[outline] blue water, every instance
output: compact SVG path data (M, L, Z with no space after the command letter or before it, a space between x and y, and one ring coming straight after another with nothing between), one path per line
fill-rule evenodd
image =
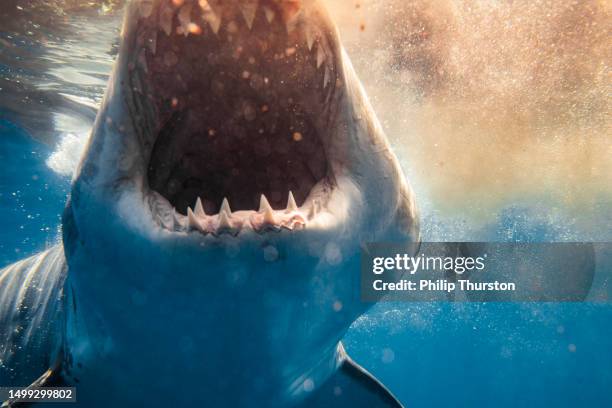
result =
M515 304L401 305L392 306L382 304L356 324L344 341L350 353L383 381L409 407L437 407L448 406L471 407L539 407L544 406L567 407L585 406L592 407L612 407L612 325L612 308L606 305L576 304L520 305Z
M58 176L46 166L45 161L52 152L49 147L34 140L20 128L6 121L0 120L0 161L2 168L0 175L0 240L0 265L5 265L32 254L56 242L59 234L60 216L69 188L69 179Z
M345 338L346 348L354 358L379 378L409 407L509 407L574 406L612 407L612 306L605 304L441 304L380 303L355 323ZM5 121L0 123L0 158L3 168L0 179L0 264L5 265L36 252L57 241L59 234L59 219L69 188L69 178L57 176L44 164L52 149L32 139L19 127ZM568 225L543 216L537 209L511 207L500 213L497 222L481 231L481 237L500 240L557 240L569 237ZM425 237L439 236L443 222L425 216Z

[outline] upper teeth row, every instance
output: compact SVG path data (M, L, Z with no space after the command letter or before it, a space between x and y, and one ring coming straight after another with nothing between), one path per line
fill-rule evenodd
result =
M173 31L173 20L178 10L179 29L180 33L185 35L202 33L197 27L199 21L192 21L191 14L195 2L201 11L202 22L208 24L217 35L224 19L231 18L236 14L242 15L247 25L251 29L258 9L260 0L225 1L217 0L161 0L158 18L159 27L169 36ZM268 24L279 18L284 22L289 33L297 27L300 14L303 10L301 0L274 0L281 15L277 17L277 11L265 5L261 6ZM154 8L152 0L142 0L139 5L140 15L144 18L151 18Z
M210 233L215 235L226 234L237 235L241 230L250 228L257 232L272 230L278 231L283 228L290 230L305 228L308 221L315 218L319 210L318 202L312 202L307 208L299 209L292 193L290 191L286 210L274 210L269 203L265 195L261 195L259 211L239 211L233 212L226 197L223 201L219 213L215 215L207 215L203 209L202 200L198 198L193 209L189 206L186 216L178 213L174 209L171 215L158 214L160 221L165 228L175 231L198 231L204 234Z
M232 19L226 16L233 16L233 10L239 10L239 14L243 17L247 25L251 30L260 0L245 0L236 2L215 0L198 0L197 5L201 10L201 22L192 20L193 0L162 0L158 16L152 16L153 5L151 0L143 0L140 4L140 14L146 18L157 18L156 22L159 28L169 36L175 33L186 36L202 34L202 24L208 24L213 32L217 35L223 23L234 24ZM267 23L272 23L276 18L280 18L285 24L288 32L292 32L298 26L299 18L303 11L301 0L274 0L283 15L276 17L276 11L266 5L262 5ZM325 63L325 87L329 81L331 74L328 62L329 52L324 37L317 33L313 25L302 25L305 41L310 52L317 43L317 69ZM156 35L147 40L149 49L155 54L157 40ZM173 31L174 15L178 18L179 24Z

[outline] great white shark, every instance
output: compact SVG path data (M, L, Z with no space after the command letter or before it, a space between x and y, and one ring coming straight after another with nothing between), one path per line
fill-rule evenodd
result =
M133 0L126 7L119 54L62 219L62 244L0 270L0 385L57 384L77 387L78 406L261 406L400 407L391 392L349 358L339 342L353 321L372 305L360 301L360 251L365 243L378 241L412 243L419 241L418 215L414 197L345 52L336 29L320 0Z

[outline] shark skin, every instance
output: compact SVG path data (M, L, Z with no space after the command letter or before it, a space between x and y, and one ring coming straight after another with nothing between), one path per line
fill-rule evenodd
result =
M207 1L134 0L127 4L119 54L63 216L62 244L0 270L0 383L4 385L59 384L77 387L77 406L156 406L369 407L402 406L384 386L349 358L340 341L351 324L372 305L360 301L360 250L365 243L379 241L403 243L409 248L419 241L418 215L414 197L343 48L336 29L320 1L293 0Z

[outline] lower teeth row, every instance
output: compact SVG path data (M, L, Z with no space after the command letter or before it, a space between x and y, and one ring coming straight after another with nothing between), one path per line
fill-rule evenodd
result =
M182 232L197 231L201 233L217 235L226 234L237 235L242 229L251 229L257 232L278 231L282 229L294 230L306 228L307 222L316 217L320 207L315 200L308 208L299 208L291 192L290 191L286 210L273 210L264 194L260 200L260 207L258 211L240 211L232 212L228 200L224 198L218 215L207 215L203 209L202 200L198 198L193 209L189 207L186 215L179 214L174 209L170 209L169 203L156 193L155 202L157 218L161 226L169 230Z

